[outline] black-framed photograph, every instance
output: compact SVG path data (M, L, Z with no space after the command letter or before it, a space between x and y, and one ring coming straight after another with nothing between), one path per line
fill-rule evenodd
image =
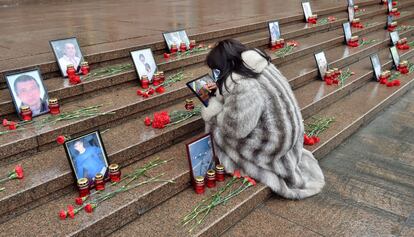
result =
M164 32L163 35L165 42L169 51L171 50L171 46L174 42L176 44L179 49L181 43L184 42L186 45L188 49L190 45L190 41L186 32L184 29L180 30L167 32Z
M141 76L146 75L151 83L155 73L157 70L157 65L154 58L152 51L150 48L145 48L147 49L143 49L130 52L134 63L135 68L137 72L139 80Z
M390 46L390 51L395 67L398 67L400 60L399 54L397 49L396 46L392 46L391 48Z
M323 51L315 54L314 55L318 68L319 74L322 80L324 79L326 71L327 71L328 67L328 65L326 57L324 52Z
M93 186L96 174L101 173L107 180L108 174L108 167L109 165L106 152L99 130L98 130L76 138L71 139L65 142L64 145L67 156L68 159L76 180L83 178L87 178L91 186Z
M353 6L348 6L348 16L349 22L352 22L354 20L355 16L355 11Z
M75 70L79 72L80 64L83 60L83 56L78 42L76 36L71 38L61 39L49 41L51 46L63 77L67 77L67 66L70 64L74 65Z
M350 22L346 22L341 26L343 26L344 38L346 44L351 38L352 36L352 31Z
M273 22L268 22L268 28L271 41L272 42L276 41L276 40L280 39L281 34L279 26L279 22L277 21L271 21Z
M21 117L20 113L22 106L29 106L32 112L32 117L38 116L49 112L48 103L48 92L43 82L41 74L39 68L36 68L17 72L9 73L5 75L6 81L17 113L20 119Z
M348 0L348 6L352 6L353 8L354 4L354 1L352 0Z
M187 144L186 143L187 152L190 168L190 173L193 181L197 176L205 177L209 169L215 169L217 162L214 149L213 142L211 134L206 134Z
M303 0L301 4L302 4L302 7L304 14L306 22L308 22L308 19L312 14L313 16L310 4L310 2L306 0Z
M209 102L209 100L215 93L217 89L217 85L215 81L210 75L206 74L196 79L186 83L187 85L193 92L197 97L203 104L203 105L207 107Z
M382 71L381 69L381 65L380 60L378 54L374 54L370 56L370 58L374 73L374 75L377 81L379 81L380 76Z
M212 69L212 77L215 82L217 82L217 81L219 78L220 74L220 70L216 69Z
M389 33L390 35L391 44L394 46L397 45L398 41L400 40L398 31L394 31Z
M388 12L389 14L392 10L393 6L392 4L393 0L387 0Z
M390 25L393 21L393 16L389 15L387 17L386 25L387 23L386 27L387 29L389 24Z

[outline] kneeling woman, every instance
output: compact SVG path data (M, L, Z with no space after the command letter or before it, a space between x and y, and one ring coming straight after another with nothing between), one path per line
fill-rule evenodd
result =
M268 186L276 193L286 198L295 199L302 199L319 193L325 184L324 177L317 160L313 156L311 152L303 148L304 128L301 112L293 93L287 80L271 62L268 56L256 49L250 50L239 42L235 40L225 40L218 43L211 51L207 57L207 63L210 68L219 70L220 74L217 81L218 89L216 96L210 99L208 107L202 110L202 116L206 123L206 131L212 133L218 158L225 167L227 172L231 173L237 169Z

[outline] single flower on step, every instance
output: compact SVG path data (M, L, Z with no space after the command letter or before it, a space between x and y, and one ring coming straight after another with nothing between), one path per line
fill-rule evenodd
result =
M235 178L240 179L241 177L240 170L235 170L233 174L233 178Z
M9 121L7 119L3 119L2 123L4 127L7 127L9 125Z
M139 89L136 91L136 93L138 96L142 96L144 92Z
M162 86L160 86L156 88L155 91L160 94L165 92L165 88Z
M152 122L150 118L148 117L146 117L144 121L144 123L146 126L150 126Z
M149 98L149 94L146 92L145 91L142 95L142 97L147 98Z
M68 205L67 209L68 207L68 209L67 213L70 218L74 219L75 214L74 209L75 208L71 205Z
M12 121L10 121L8 125L8 129L11 130L16 130L18 126L18 124L16 122Z
M165 59L166 59L170 58L170 54L166 53L163 54L165 55L163 55Z
M59 218L62 220L65 220L67 216L67 212L64 210L60 210L59 214Z
M97 205L92 203L92 204L90 203L88 204L84 207L84 208L87 213L92 213L93 211L97 206Z
M393 85L394 86L400 86L401 83L400 80L394 80L392 81Z
M82 197L78 197L75 199L75 203L78 205L83 205L84 202L88 199L89 195Z
M9 172L7 176L7 177L4 178L0 180L0 184L1 183L11 180L16 179L23 179L24 177L24 173L23 169L21 165L16 165L13 171Z
M153 95L155 92L156 91L152 88L149 88L147 93L150 95Z
M391 81L389 82L387 82L386 85L388 87L392 87L393 86L393 82Z
M249 182L249 186L256 186L256 181L250 177L249 176L245 176L245 179Z
M70 139L70 137L62 136L64 135L60 135L56 138L56 142L61 145L62 145L64 144L66 140Z
M312 136L312 138L314 142L315 143L319 143L320 142L320 138L316 136Z

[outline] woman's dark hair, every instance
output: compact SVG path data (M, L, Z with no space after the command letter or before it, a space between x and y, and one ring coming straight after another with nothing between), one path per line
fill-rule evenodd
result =
M225 80L229 77L233 80L231 76L233 72L245 77L257 78L259 74L252 70L255 68L251 68L247 65L246 65L241 56L242 53L251 49L247 47L238 41L233 39L227 39L217 43L207 56L206 61L207 65L212 69L218 69L220 73L217 80L218 88L221 93L223 84L227 91ZM270 63L270 57L261 51L257 49L252 49L259 53L262 56Z

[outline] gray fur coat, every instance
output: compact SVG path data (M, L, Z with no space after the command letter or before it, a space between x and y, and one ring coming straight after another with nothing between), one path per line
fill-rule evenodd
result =
M202 117L206 123L206 132L212 132L216 154L228 173L232 173L239 168L243 173L263 183L269 187L276 193L286 198L295 199L302 199L319 193L325 184L324 177L317 160L313 156L311 152L303 148L304 125L299 107L287 80L274 65L269 63L255 51L251 50L242 53L242 57L246 65L253 69L261 75L257 78L245 78L233 72L232 79L225 80L229 90L223 89L222 96L217 92L217 96L210 99L208 107L202 110Z

